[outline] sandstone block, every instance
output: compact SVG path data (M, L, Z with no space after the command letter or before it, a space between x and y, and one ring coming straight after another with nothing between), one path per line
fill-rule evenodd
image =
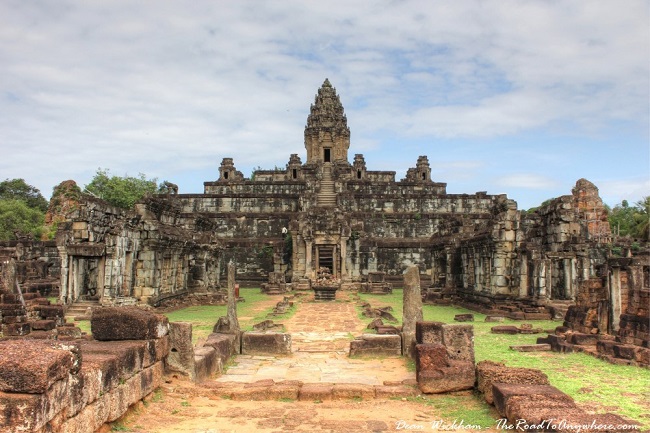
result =
M463 322L474 321L474 315L472 314L459 314L454 316L454 320L459 322Z
M56 321L52 320L36 320L38 321L32 321L31 326L33 330L37 330L48 331L56 328Z
M494 383L526 384L537 385L549 385L548 377L541 371L536 369L513 367L508 367L501 363L490 361L481 361L476 365L477 379L477 390L483 393L485 399L488 404L493 404L493 393L492 389Z
M212 346L218 352L224 365L230 357L238 353L239 353L239 349L235 347L235 344L238 340L234 334L227 334L211 333L204 344L204 346Z
M355 398L366 399L375 399L375 391L374 387L370 385L360 384L334 384L332 390L332 399L335 400L351 399Z
M517 345L509 346L510 349L513 350L520 352L530 352L547 351L551 351L551 347L550 344L531 344L529 345Z
M28 335L31 331L31 327L29 323L19 322L21 323L11 323L3 326L3 332L5 336L23 336Z
M40 394L45 393L52 384L79 370L81 363L81 354L77 345L68 344L46 340L6 340L0 342L0 391L23 393L33 393Z
M399 356L402 354L401 339L400 335L390 335L364 334L363 335L350 342L349 356Z
M509 325L498 325L500 326L495 326L491 328L491 332L495 334L507 334L512 335L517 334L519 333L519 329L517 327Z
M215 372L223 370L223 366L221 363L221 359L215 348L208 346L204 346L196 349L194 352L194 366L195 370L191 373L190 377L197 382L203 381L211 377Z
M573 399L556 388L549 385L515 384L509 383L492 383L493 393L494 405L501 416L506 416L507 412L507 408L510 398L516 396L529 396L533 399L545 399L559 401L563 401L569 404L573 404Z
M43 305L39 307L39 313L40 317L45 318L63 318L65 314L64 315L64 310L62 305Z
M119 340L143 340L160 338L168 334L169 328L169 324L166 316L157 314L134 307L105 307L94 309L91 320L91 328L93 336L96 340L104 341Z
M254 332L244 332L242 335L242 354L253 355L286 355L291 354L291 334L270 332L266 333Z
M48 390L43 393L36 394L30 393L18 393L14 392L6 393L0 391L0 425L0 431L5 432L25 432L40 431L59 413L65 410L67 404L68 388L68 384L67 379L57 380Z
M416 347L416 375L423 371L434 370L440 368L449 366L449 360L446 347L441 344L418 344Z
M568 342L572 344L587 346L596 346L598 341L597 335L577 333L571 333L568 338Z
M474 362L474 353L473 330L472 325L465 325L447 324L440 322L418 322L416 325L416 336L417 342L421 344L432 343L443 344L447 349L449 358L453 360L458 360Z
M449 366L419 372L417 376L418 386L423 393L443 393L471 389L473 388L475 381L475 368L473 362L461 361L449 361Z
M299 391L298 399L301 401L326 401L332 399L332 395L333 385L324 383L310 383L302 385Z
M188 377L193 380L195 379L195 360L194 347L192 341L192 324L185 322L171 322L169 335L170 345L170 352L167 360L166 367L168 372L178 372Z

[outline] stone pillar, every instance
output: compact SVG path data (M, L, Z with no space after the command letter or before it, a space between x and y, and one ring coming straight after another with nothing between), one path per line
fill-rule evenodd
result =
M307 278L311 278L312 276L312 252L313 244L311 240L307 240L305 243L306 247L305 254L305 277Z
M228 294L227 317L230 329L231 332L237 334L240 332L240 328L237 315L237 299L235 291L235 267L234 262L230 261L227 268L228 274Z
M402 349L404 355L414 359L415 355L416 333L416 322L423 320L422 303L419 269L417 266L413 265L408 267L404 274L403 303L403 308Z
M609 284L611 308L610 318L611 324L610 329L601 329L601 332L612 333L616 332L620 325L620 316L622 312L621 291L621 268L617 267L613 267L610 273Z
M341 280L347 279L348 278L346 266L347 251L346 250L346 243L347 239L342 238L340 244L340 256L341 260L340 271Z

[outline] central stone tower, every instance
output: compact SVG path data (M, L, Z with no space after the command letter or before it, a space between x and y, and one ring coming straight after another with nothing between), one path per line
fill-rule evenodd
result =
M343 107L334 87L330 83L326 78L315 98L315 102L311 106L304 133L304 138L307 155L307 164L331 163L348 163L348 151L350 144L350 133Z

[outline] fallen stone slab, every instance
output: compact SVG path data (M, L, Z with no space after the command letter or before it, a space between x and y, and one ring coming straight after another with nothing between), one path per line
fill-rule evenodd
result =
M54 383L65 378L70 374L78 372L81 366L81 353L77 344L71 343L56 342L47 340L22 340L0 340L0 391L9 392L43 394Z
M454 316L454 320L460 322L466 322L470 321L473 322L474 320L474 315L472 314L458 314Z
M401 356L402 352L402 345L401 337L398 335L363 334L363 335L350 342L349 357L359 356Z
M243 332L241 343L242 348L241 350L243 355L287 355L291 354L291 334L272 332Z
M502 383L493 383L493 397L495 407L501 416L506 416L509 399L515 396L528 396L532 399L549 399L557 402L562 401L569 407L575 404L572 398L558 389L550 385L541 385Z
M517 327L509 325L499 325L491 328L491 332L495 334L503 334L514 335L519 333L519 329Z
M493 404L493 383L499 383L522 384L548 385L550 384L547 376L541 370L518 367L507 367L505 364L486 360L476 364L477 384L477 388L479 392L483 393L485 399L488 404Z
M160 338L168 334L169 330L169 323L166 316L141 309L137 307L104 307L94 309L91 320L91 329L93 337L97 340L102 341L125 340L144 340Z
M514 350L520 352L530 352L547 351L551 351L551 345L549 344L531 344L529 345L513 345L508 347L512 350Z
M505 321L505 317L503 316L495 316L489 315L485 317L485 322L503 322Z

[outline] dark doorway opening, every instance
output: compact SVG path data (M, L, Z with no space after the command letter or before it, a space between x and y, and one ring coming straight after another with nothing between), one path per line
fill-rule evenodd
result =
M334 275L334 258L333 256L334 252L334 248L330 246L320 246L318 253L319 253L318 258L318 265L319 269L321 268L325 268L329 269L330 273Z
M324 162L329 163L327 162L331 162L331 149L327 148L325 148L324 151Z

